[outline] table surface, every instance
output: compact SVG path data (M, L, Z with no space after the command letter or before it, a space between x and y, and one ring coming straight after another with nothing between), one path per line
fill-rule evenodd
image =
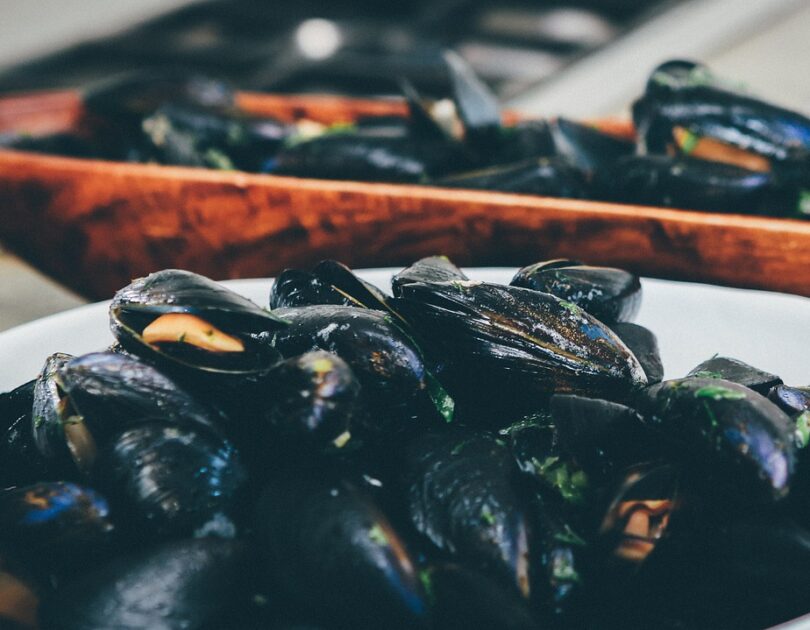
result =
M778 101L779 94L784 94L787 104L810 112L810 81L806 77L806 61L810 55L810 6L805 6L775 23L770 24L754 35L741 40L709 57L705 60L720 72L746 83L757 93L771 95ZM14 256L0 249L0 330L50 314L71 308L84 303L82 299L51 281Z

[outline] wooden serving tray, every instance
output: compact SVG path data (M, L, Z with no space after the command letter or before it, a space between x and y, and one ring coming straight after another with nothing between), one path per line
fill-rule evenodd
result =
M169 266L190 269L217 279L272 276L288 266L309 267L321 259L335 258L355 267L404 265L422 256L444 253L461 265L519 265L547 258L570 257L593 263L625 267L643 275L789 292L810 296L810 221L707 213L607 203L416 186L316 180L201 169L87 160L0 150L0 240L36 266L89 298L106 298L132 278ZM348 121L360 115L404 113L403 102L392 100L358 100L330 97L243 94L238 98L245 109L286 119L305 117L324 122ZM82 110L78 93L61 91L0 98L0 133L14 130L40 134L69 129L81 120ZM628 122L609 122L617 132L632 133Z

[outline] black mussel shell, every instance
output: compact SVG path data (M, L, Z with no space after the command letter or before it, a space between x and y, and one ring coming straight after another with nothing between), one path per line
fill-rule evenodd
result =
M552 157L555 153L554 141L551 132L549 123L544 120L522 120L510 126L500 128L498 146L490 164L507 164L519 162L533 158Z
M515 463L522 474L533 481L536 488L542 488L545 493L554 496L562 504L580 507L586 504L590 496L592 482L588 475L570 453L563 448L558 430L547 415L534 415L519 421L500 431L501 435L508 436L509 448Z
M291 357L319 349L336 354L351 368L361 385L361 400L368 413L354 425L360 432L378 437L388 437L400 431L412 429L423 414L428 394L428 377L420 351L414 344L392 321L389 315L378 311L344 306L317 305L276 311L279 316L290 322L289 326L270 334L270 343L285 356Z
M334 287L311 272L294 269L286 269L275 280L271 289L269 300L269 308L274 309L289 307L295 307L325 304L352 306L358 306L355 300L341 293Z
M615 471L637 463L655 460L661 456L658 438L645 424L636 410L623 404L601 399L572 395L554 395L551 400L551 420L559 437L560 447L575 458L586 471L597 473L603 478Z
M274 174L325 179L389 182L418 183L430 177L466 163L458 154L458 148L444 140L427 143L410 137L393 137L349 130L345 131L331 131L319 136L291 144L280 150L265 170Z
M289 133L290 126L272 118L252 119L233 111L172 104L162 106L142 122L146 151L160 162L165 164L225 169L237 169L249 171L260 171L265 161L273 156Z
M413 559L400 537L369 496L348 482L319 479L305 472L271 483L264 491L256 507L255 520L255 541L262 563L262 570L269 582L329 622L352 628L420 628L426 623L427 605Z
M664 463L653 462L632 467L626 471L615 488L607 494L606 508L600 511L599 535L598 546L602 549L601 562L606 572L606 579L618 577L623 569L635 570L646 561L661 542L669 534L672 520L681 508L682 496L680 472L677 467Z
M500 106L496 96L476 75L464 59L452 50L445 50L442 55L447 66L457 112L464 126L465 141L480 150L490 150L496 141L501 125L501 117Z
M716 492L723 496L749 502L770 502L787 496L793 474L795 457L792 421L775 404L744 386L721 379L703 378L687 378L662 382L649 388L639 398L639 409L647 422L668 444L670 455L689 462L688 471L698 478L703 492Z
M497 581L491 579L484 574L469 567L459 564L442 564L423 571L422 575L434 603L432 607L434 627L446 630L468 630L474 628L493 630L528 630L537 629L538 625L526 601L511 589L505 588Z
M274 436L322 448L330 446L342 448L349 439L352 419L359 413L360 384L349 366L337 354L321 351L312 351L284 361L273 369L266 380L268 405L265 417L269 426L267 439L272 441Z
M659 349L656 335L650 330L640 325L629 322L618 322L610 325L611 328L636 357L644 370L649 384L654 384L662 381L664 376L664 369Z
M531 502L530 514L533 546L531 564L532 599L538 612L546 619L565 620L574 624L574 620L584 617L582 609L589 578L589 559L590 545L582 533L581 526L577 525L553 500L548 500L537 494Z
M43 605L41 611L41 627L45 630L87 630L101 628L148 628L152 630L190 630L203 628L207 622L233 605L244 595L247 574L243 544L236 541L207 538L170 542L158 547L122 556L94 571L61 586Z
M430 183L439 186L446 187L496 191L566 198L584 198L588 195L584 174L566 159L557 157L540 157L503 165L497 165L466 172L456 172Z
M397 297L401 296L401 286L413 282L441 282L455 280L468 280L467 276L445 256L433 256L421 259L394 275L392 281L393 294Z
M97 452L127 428L153 422L171 426L186 426L219 436L218 417L173 381L150 365L124 354L105 352L74 358L63 355L53 355L37 383L34 400L34 436L41 453L69 472L89 473L93 468ZM68 453L73 465L67 463L64 454Z
M734 358L715 356L694 367L686 377L705 378L719 378L745 386L763 395L767 395L771 388L781 384L782 380L777 376L754 367Z
M520 269L511 280L510 285L549 293L580 307L599 320L609 325L618 321L628 321L634 318L640 307L642 291L638 276L624 270L615 268L591 266L569 261L554 260L537 263Z
M576 392L620 398L627 395L636 387L646 384L646 378L637 360L612 331L574 304L548 294L522 288L469 281L453 281L440 283L413 282L401 286L401 298L395 299L395 307L411 325L420 339L429 340L424 349L452 365L453 381L445 383L453 396L497 397L502 405L528 404L530 413L553 392Z
M31 630L38 627L38 612L41 588L38 588L37 581L26 575L21 575L16 569L12 570L4 561L0 572L0 630Z
M768 393L768 398L777 405L790 416L795 418L805 412L810 411L810 387L792 387L780 384L774 387Z
M19 135L6 135L0 134L0 148L6 148L21 151L85 158L91 158L96 156L97 152L91 141L74 133L57 133L43 136Z
M403 482L407 492L411 521L418 531L426 536L438 547L482 570L528 597L529 593L529 537L527 519L518 496L512 486L513 459L508 449L496 438L488 433L457 429L446 433L427 433L417 438L407 447Z
M114 529L106 499L94 491L69 482L42 482L0 492L0 542L6 553L41 570L56 571L64 568L70 562L84 567L90 559L105 552L111 543Z
M343 264L334 260L323 260L313 270L313 274L321 280L335 288L338 292L349 297L356 305L375 310L390 311L388 304L388 297L379 289L370 283L363 280L354 274L350 268Z
M277 361L277 355L264 344L257 342L253 336L264 331L284 327L283 321L242 296L203 276L182 270L167 269L136 280L117 292L110 307L110 321L112 330L118 342L128 351L154 361L162 366L185 371L240 375L253 375L263 373ZM179 333L176 340L150 343L143 338L143 330L160 317L169 314L186 314L200 318L229 336L237 338L243 346L243 351L207 351L192 344L184 332ZM215 331L209 330L206 334L213 335Z
M595 197L609 201L719 212L777 215L792 214L798 207L798 198L795 190L782 184L773 173L753 171L729 164L667 155L637 155L622 158L611 166L605 167L596 173Z
M71 478L76 476L78 460L79 471L91 466L91 460L85 461L85 454L89 455L91 459L94 451L93 444L88 438L80 417L74 412L59 385L58 370L74 357L61 353L56 353L48 358L35 384L33 393L32 422L33 441L37 450L49 469L61 477Z
M169 536L213 533L232 537L235 532L231 516L239 490L246 480L246 474L232 445L222 438L194 428L150 423L126 430L99 452L92 472L93 484L108 496L116 515L117 524L127 527L131 535L141 540Z
M593 126L577 123L565 118L560 117L553 122L550 127L557 153L565 157L579 169L590 175L603 166L611 163L626 155L633 155L635 147L634 142L605 133Z
M7 393L0 394L0 467L0 487L6 487L24 485L51 478L48 463L40 453L34 440L32 412L36 379L26 383Z

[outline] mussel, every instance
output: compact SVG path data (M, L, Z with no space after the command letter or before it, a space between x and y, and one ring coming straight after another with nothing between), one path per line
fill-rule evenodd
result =
M632 155L634 151L634 145L632 141L617 137L603 132L594 126L580 124L560 116L550 126L557 154L563 156L583 172L590 176L597 170L627 155Z
M113 538L114 526L111 520L109 507L105 498L91 489L65 482L40 482L35 484L0 492L0 543L5 555L11 555L31 568L49 572L78 569L68 566L75 563L84 567L96 557L108 552Z
M329 480L311 471L291 471L272 482L264 491L255 509L255 539L261 560L261 571L270 584L321 618L342 628L422 628L427 622L428 606L414 560L400 536L368 495L348 481Z
M403 483L407 493L411 521L418 531L430 539L437 547L469 562L527 597L530 593L529 574L529 536L527 519L519 498L511 483L513 463L509 450L494 436L484 432L457 429L442 433L425 433L407 447Z
M36 381L30 381L7 393L0 394L0 468L0 486L5 487L17 485L25 485L52 478L53 471L49 468L48 463L38 450L34 439L32 414L33 408L34 392Z
M510 285L552 294L562 299L577 305L602 322L609 325L620 321L624 322L632 320L638 312L641 302L642 290L638 276L622 269L586 265L577 261L559 259L536 263L519 270L511 280Z
M453 373L445 383L453 397L497 398L502 409L500 415L511 406L528 406L531 413L554 392L582 392L619 398L629 395L634 388L646 384L646 378L639 363L622 342L607 327L574 304L545 293L522 288L460 280L436 283L414 282L402 285L394 306L412 326L419 338L427 340L426 350L447 361Z
M445 256L434 256L421 259L394 275L392 279L392 289L395 296L401 296L401 286L413 282L441 282L455 280L468 280L469 278Z
M763 395L767 395L772 388L782 384L782 380L776 375L759 369L734 358L715 356L694 367L686 377L709 378L721 378L745 386Z
M334 353L346 362L360 382L362 403L367 408L365 418L358 418L355 426L369 437L391 436L414 426L414 422L424 417L430 403L430 382L421 353L410 338L393 323L389 315L378 311L344 306L317 305L287 309L278 309L275 313L289 322L289 326L269 334L270 344L285 356L290 357L318 349Z
M664 369L655 333L643 326L629 322L617 322L609 326L638 359L643 368L649 384L654 384L662 381L664 376Z
M41 627L45 630L88 630L98 628L148 628L156 630L188 630L201 629L223 611L230 609L244 596L245 582L251 571L246 571L246 557L244 545L240 542L213 538L204 538L171 542L157 547L123 555L93 571L64 585L43 603L41 611Z
M670 454L691 464L686 469L700 478L701 485L706 486L707 479L712 480L712 489L726 498L766 504L785 497L789 490L794 468L795 454L792 422L776 405L744 386L722 379L692 377L662 382L649 388L639 398L640 409L646 421L670 445Z

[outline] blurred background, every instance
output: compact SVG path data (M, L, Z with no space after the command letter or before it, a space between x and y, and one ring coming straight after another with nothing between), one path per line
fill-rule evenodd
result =
M299 0L295 2L243 0L0 0L0 93L60 87L82 87L111 74L144 67L181 67L228 79L240 88L273 92L327 92L356 95L397 94L397 78L408 77L426 92L442 92L446 78L438 52L446 46L455 49L510 107L535 115L565 114L573 118L626 114L627 106L640 91L650 70L662 60L678 57L704 60L720 74L739 80L756 93L774 97L784 106L810 112L810 81L805 80L810 48L810 4L805 0L636 0L524 1L442 0L384 3L368 0ZM78 304L83 300L52 283L9 254L0 252L0 329Z

